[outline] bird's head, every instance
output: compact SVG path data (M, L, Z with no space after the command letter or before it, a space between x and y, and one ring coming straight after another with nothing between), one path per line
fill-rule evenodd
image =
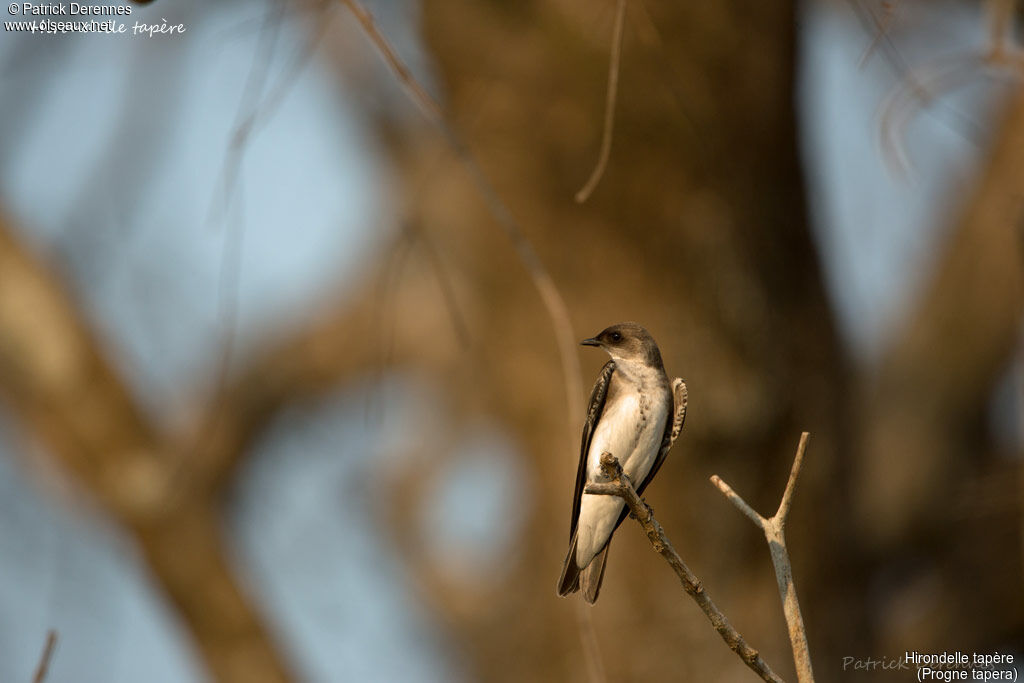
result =
M652 336L641 325L631 322L625 322L613 325L603 330L596 336L582 341L581 345L593 346L601 348L607 352L616 361L636 362L651 365L661 364L661 356L657 345Z

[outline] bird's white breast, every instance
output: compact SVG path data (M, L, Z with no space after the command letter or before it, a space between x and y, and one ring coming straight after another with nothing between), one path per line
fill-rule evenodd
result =
M647 475L660 447L667 416L667 406L661 401L653 401L649 394L642 394L632 388L619 394L616 401L606 407L598 423L588 454L588 480L593 481L600 477L600 456L608 451L618 459L625 472L636 486Z

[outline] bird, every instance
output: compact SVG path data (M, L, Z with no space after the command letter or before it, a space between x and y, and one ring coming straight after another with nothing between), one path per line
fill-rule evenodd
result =
M582 589L584 599L592 605L596 602L603 580L611 536L628 514L624 501L616 496L583 493L587 484L601 480L600 459L604 452L612 453L631 482L638 482L637 493L641 494L659 470L682 427L685 416L687 395L685 382L677 378L670 385L658 345L646 329L633 321L609 326L594 337L582 340L581 345L601 348L612 358L603 367L593 387L583 429L579 463L572 506L569 549L565 558L557 590L559 596L565 597Z

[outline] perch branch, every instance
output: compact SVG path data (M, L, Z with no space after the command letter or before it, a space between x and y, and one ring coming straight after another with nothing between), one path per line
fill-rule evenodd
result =
M51 628L47 634L45 644L33 678L33 683L44 683L47 677L49 666L53 656L57 642L57 632Z
M814 679L804 624L795 588L790 560L788 554L784 532L797 479L800 471L809 434L805 431L801 436L788 482L775 515L768 519L764 518L748 504L726 483L716 475L711 477L712 482L730 502L764 532L769 547L783 605L798 679L802 683L813 683Z
M584 490L587 494L616 496L622 498L645 531L649 540L656 551L663 556L678 576L687 594L691 596L728 646L740 657L743 662L763 680L778 683L783 681L764 661L756 649L752 648L730 623L708 595L702 583L693 573L673 548L660 524L655 520L651 509L639 496L615 457L607 452L601 455L601 471L607 482L588 484Z

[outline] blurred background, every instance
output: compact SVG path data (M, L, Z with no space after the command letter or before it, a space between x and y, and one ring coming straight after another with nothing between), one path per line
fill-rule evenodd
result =
M184 24L180 36L36 35L5 30L0 37L0 630L0 681L31 681L49 628L60 634L48 681L586 681L750 681L754 675L727 649L632 522L618 532L600 601L587 614L554 592L566 545L584 399L604 354L579 348L583 380L567 387L554 328L535 286L462 151L425 118L342 2L158 0L133 7L127 22ZM627 2L611 155L589 202L573 201L599 158L616 1L366 0L381 31L447 116L563 296L575 340L622 320L641 321L659 341L669 374L687 379L690 399L686 429L646 497L674 544L736 627L785 679L794 676L785 625L764 539L707 481L716 472L764 514L776 508L801 430L812 435L789 523L789 544L818 680L910 680L905 672L843 670L843 657L899 659L906 650L1024 652L1024 485L1020 351L1024 212L1024 116L1014 2L871 0L740 3ZM582 645L591 626L603 656L593 663Z

